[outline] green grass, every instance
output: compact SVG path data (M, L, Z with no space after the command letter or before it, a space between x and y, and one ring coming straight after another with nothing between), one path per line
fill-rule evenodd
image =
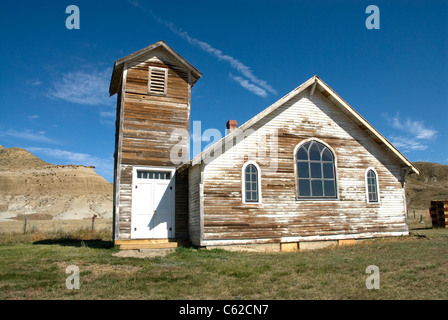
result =
M163 258L144 259L115 257L108 233L83 230L70 234L11 235L0 240L0 299L246 299L448 299L448 229L416 229L407 237L372 240L352 246L293 253L252 253L230 252L218 249L208 250L199 250L191 248L180 248ZM80 271L80 290L70 290L66 288L66 268L70 265L77 265ZM365 269L370 265L378 266L380 273L380 289L367 290Z

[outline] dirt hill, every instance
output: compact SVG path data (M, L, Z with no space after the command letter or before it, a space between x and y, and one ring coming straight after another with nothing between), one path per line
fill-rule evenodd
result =
M408 204L408 208L413 209L425 209L429 208L431 200L448 200L448 165L444 165L436 163L424 162L416 162L412 164L420 170L420 175L413 174L409 176L406 181L406 192Z
M112 218L112 185L94 171L94 167L88 167L80 165L54 165L45 162L25 150L18 148L4 148L0 146L0 220L19 218L24 214L31 215L36 219L79 219L90 218L95 214L100 218Z

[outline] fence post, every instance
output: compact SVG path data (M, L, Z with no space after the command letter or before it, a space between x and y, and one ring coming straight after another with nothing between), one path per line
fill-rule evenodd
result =
M24 217L24 223L23 230L23 234L26 234L27 224L27 216L25 212Z
M95 213L92 217L92 233L94 230L94 225L95 219L97 216Z

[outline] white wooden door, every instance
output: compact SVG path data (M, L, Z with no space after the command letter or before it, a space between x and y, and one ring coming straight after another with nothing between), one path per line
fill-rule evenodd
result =
M139 167L134 169L132 199L131 239L157 239L174 238L174 215L175 203L174 174L174 170L166 170L143 168Z

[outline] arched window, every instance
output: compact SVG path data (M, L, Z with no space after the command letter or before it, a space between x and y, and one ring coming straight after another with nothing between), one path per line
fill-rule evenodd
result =
M366 171L366 189L367 203L379 203L379 196L378 177L376 171L372 168L368 168Z
M297 167L297 171L298 198L321 199L328 199L337 198L336 174L334 157L332 151L322 143L312 140L301 145L298 149L296 155Z
M242 173L243 177L242 181L243 183L242 187L243 195L243 203L261 203L260 172L258 165L254 162L247 162L243 167Z

